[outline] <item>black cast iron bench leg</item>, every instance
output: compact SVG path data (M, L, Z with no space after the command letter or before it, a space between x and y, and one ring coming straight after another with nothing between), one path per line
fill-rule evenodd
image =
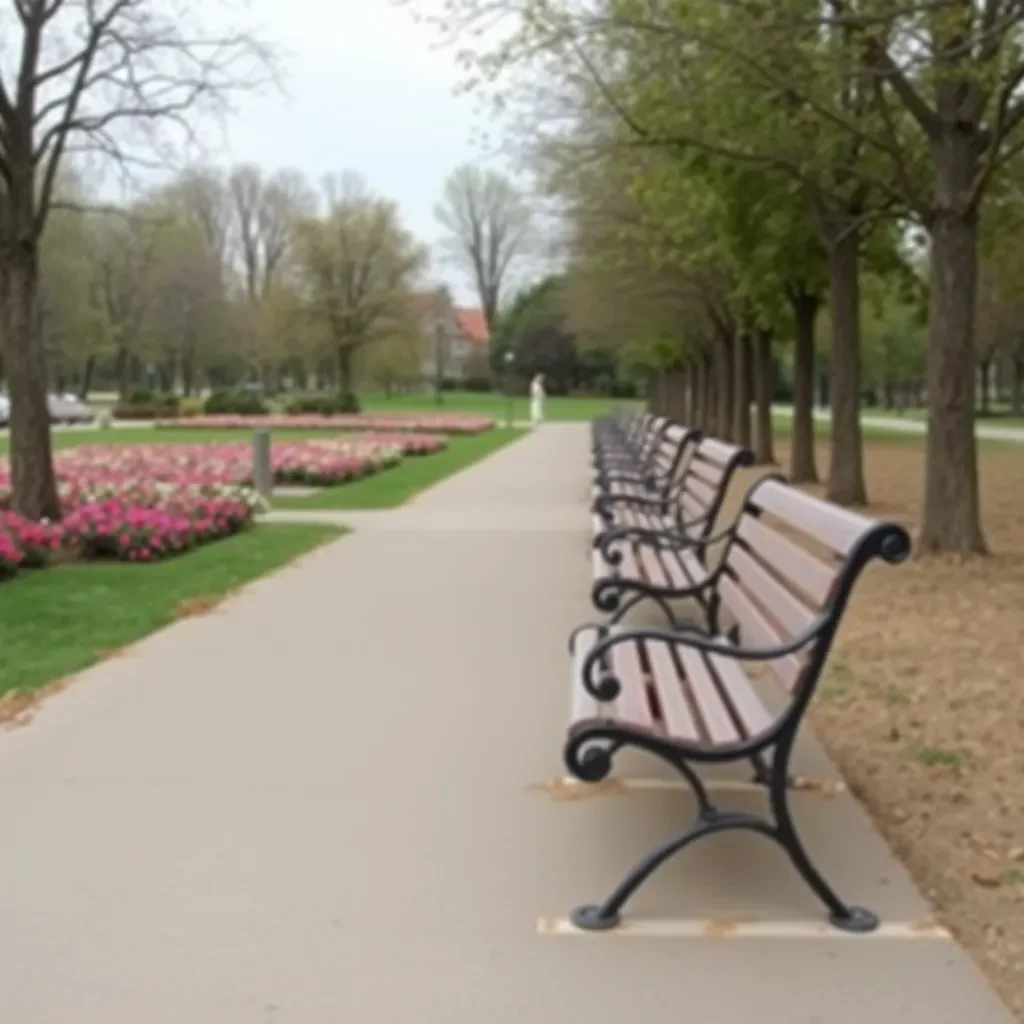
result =
M768 787L773 821L745 812L718 811L711 803L706 788L694 770L684 762L668 758L691 786L698 801L698 813L694 823L650 851L634 866L611 894L602 903L583 905L573 910L570 916L573 923L582 930L597 931L614 929L621 921L621 912L626 903L647 879L667 860L693 843L707 836L726 831L749 830L773 839L785 850L791 862L808 886L828 909L830 923L838 929L855 933L868 933L880 926L877 916L864 908L846 904L825 880L810 859L798 835L788 804L788 764L790 743L784 740L777 745L770 772ZM591 750L595 771L603 778L610 766L611 749L605 751ZM651 752L664 757L660 752L642 743ZM630 741L613 744L614 750Z

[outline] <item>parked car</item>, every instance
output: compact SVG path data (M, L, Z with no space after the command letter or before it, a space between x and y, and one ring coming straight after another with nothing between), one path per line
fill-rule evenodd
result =
M52 422L66 425L90 422L94 419L94 413L85 406L76 396L68 394L58 395L52 393L47 396L47 400L50 417Z
M95 418L94 413L90 410L74 395L64 395L48 394L47 401L51 422L61 424L91 423ZM0 427L5 427L9 425L10 413L10 402L8 396L0 394Z

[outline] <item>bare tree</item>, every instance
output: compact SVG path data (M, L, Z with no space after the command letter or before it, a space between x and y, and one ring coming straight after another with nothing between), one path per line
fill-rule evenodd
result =
M214 32L194 13L200 5L185 6L162 0L11 0L0 14L0 56L14 61L0 71L0 331L11 400L11 461L14 508L31 518L59 517L60 510L53 470L46 395L47 377L39 329L40 243L53 205L55 184L65 160L83 152L109 159L124 168L166 142L179 148L190 139L189 113L220 110L228 92L265 79L268 55L250 34Z
M229 186L233 207L238 246L247 297L252 303L266 297L285 256L295 220L300 215L309 215L315 208L315 197L300 172L282 171L268 178L259 167L244 164L234 169L229 178Z
M247 344L253 360L260 364L264 383L272 389L275 385L273 354L279 348L276 332L271 329L268 307L284 274L297 218L310 215L316 208L316 197L301 173L294 171L281 171L269 177L255 165L241 165L232 171L228 180L233 216L233 260L241 274L247 315Z
M484 171L473 165L465 165L456 169L446 181L442 200L435 207L436 217L448 233L447 246L470 276L479 299L489 331L493 332L504 288L512 265L525 255L531 229L531 212L522 195L506 176L491 170Z

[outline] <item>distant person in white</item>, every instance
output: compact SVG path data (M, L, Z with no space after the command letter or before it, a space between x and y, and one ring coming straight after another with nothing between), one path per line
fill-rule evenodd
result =
M535 428L544 420L544 405L546 394L544 387L544 375L539 373L532 380L530 386L530 412L531 426Z

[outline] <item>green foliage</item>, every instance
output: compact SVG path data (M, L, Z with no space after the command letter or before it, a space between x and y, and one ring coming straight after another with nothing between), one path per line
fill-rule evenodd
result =
M491 348L492 369L499 374L504 372L504 357L507 352L517 353L526 333L539 325L560 321L563 317L563 278L556 276L550 276L537 283L518 292L509 307L500 314L492 337Z
M360 413L360 404L357 396L353 394L343 395L308 394L297 396L289 400L285 408L285 413L289 415L320 415L325 416Z
M862 354L865 384L880 391L924 378L927 331L920 306L913 297L907 295L899 278L866 275L864 283L864 300L862 306Z
M204 413L212 415L264 415L268 413L268 407L258 395L243 391L215 391L207 398L204 404Z

